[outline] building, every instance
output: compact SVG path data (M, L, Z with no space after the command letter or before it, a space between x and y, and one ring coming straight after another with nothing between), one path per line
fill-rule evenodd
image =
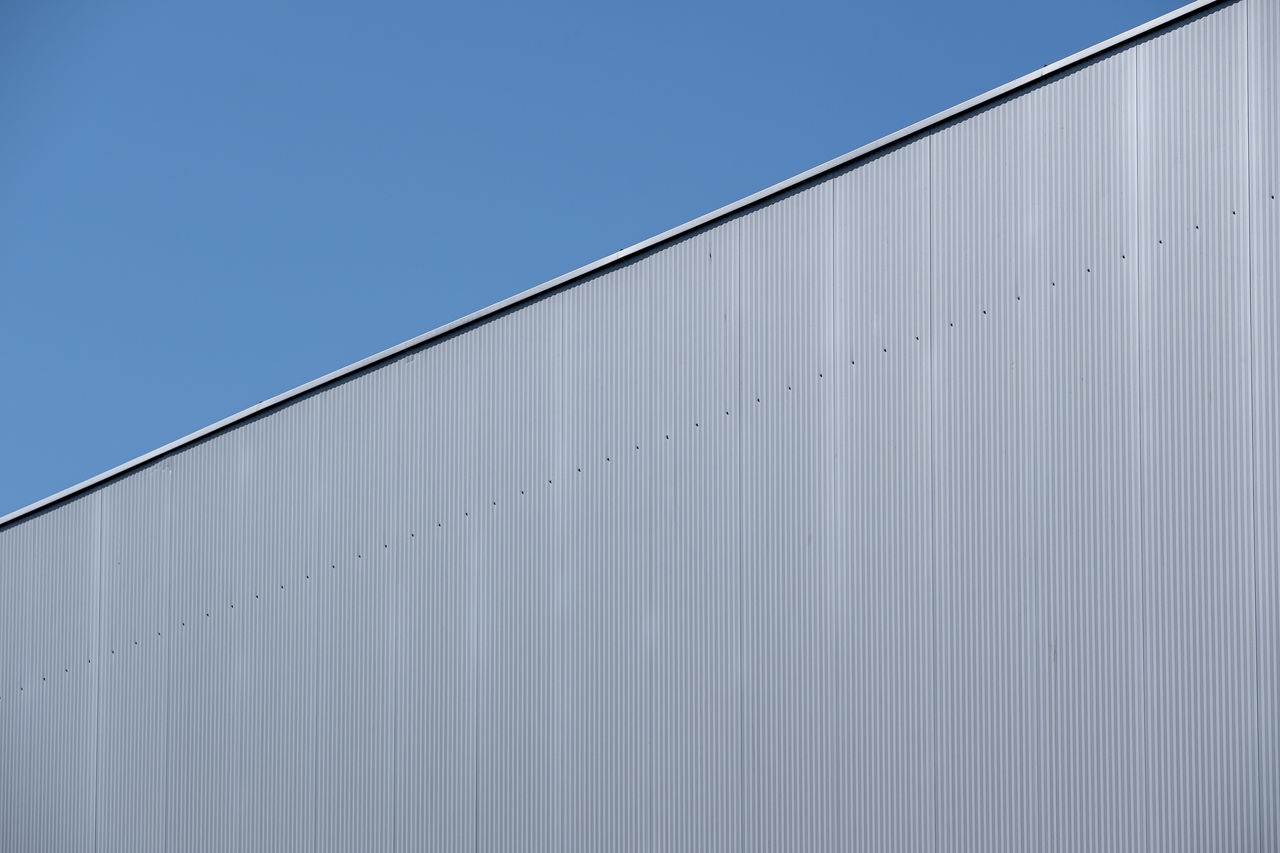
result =
M1280 2L1199 2L701 219L291 392L0 521L0 850L928 850L1280 850L1280 333Z

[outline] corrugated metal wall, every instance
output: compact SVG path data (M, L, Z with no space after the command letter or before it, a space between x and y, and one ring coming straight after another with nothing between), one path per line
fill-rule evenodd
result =
M392 849L485 850L1280 849L1280 200L1280 3L1228 2L726 220L292 402L0 530L0 850Z

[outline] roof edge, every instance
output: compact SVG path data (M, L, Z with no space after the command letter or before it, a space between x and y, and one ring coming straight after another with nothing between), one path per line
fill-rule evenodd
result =
M1236 0L1195 0L1168 13L981 94L771 186L562 275L268 399L52 495L0 517L1 528L104 483L255 416L405 352L600 271L834 171L1054 75L1210 7L1228 4Z

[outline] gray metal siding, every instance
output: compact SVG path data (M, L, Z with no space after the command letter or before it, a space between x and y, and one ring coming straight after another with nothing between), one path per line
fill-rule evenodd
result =
M1273 805L1280 801L1280 669L1280 238L1280 106L1275 93L1280 76L1280 3L1255 3L1247 7L1247 56L1248 67L1249 163L1243 212L1250 227L1250 295L1254 478L1255 485L1256 583L1255 613L1257 637L1258 706L1257 719L1258 786L1251 796L1262 816L1261 848L1280 849L1280 810Z
M1280 405L1280 208L1279 11L1274 0L1223 3L733 215L238 423L0 530L0 850L336 849L565 850L1274 849L1280 842L1280 677Z
M834 661L829 676L837 692L834 749L838 762L834 805L841 818L839 839L858 849L917 850L932 846L938 789L933 690L936 682L934 622L931 475L931 392L929 144L898 147L834 180L834 276L832 348L817 382L828 397L824 433L829 444L823 518L830 577L821 602L832 625Z
M1148 766L1152 778L1163 782L1150 788L1151 842L1162 849L1251 849L1259 843L1256 592L1254 470L1252 459L1247 100L1247 6L1238 4L1174 30L1138 48L1139 238L1144 249L1139 276L1142 353L1141 392L1147 646L1144 660L1149 709Z
M826 602L831 566L825 551L824 501L830 449L823 433L826 399L818 377L830 348L831 326L833 189L831 180L784 197L743 217L740 223L741 392L739 396L741 456L739 486L742 588L743 774L746 849L773 849L786 844L813 849L840 838L836 777L838 765L834 641L838 627Z
M940 797L938 834L970 849L1133 849L1142 847L1141 635L1132 615L1140 609L1140 553L1137 547L1136 384L1132 84L1135 55L1132 51L1084 66L1027 97L1010 99L931 136L933 415L935 612Z
M4 818L0 820L0 849L86 849L94 844L95 767L98 757L96 678L88 662L96 649L99 541L97 499L89 495L63 505L58 516L39 516L0 539L0 615L5 653L0 655L0 732L0 803L6 804Z

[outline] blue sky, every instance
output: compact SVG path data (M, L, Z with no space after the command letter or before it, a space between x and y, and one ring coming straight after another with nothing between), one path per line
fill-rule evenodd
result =
M990 0L902 3L808 2L437 4L386 2L59 2L12 0L0 14L0 516L269 397L721 206L1182 5L1176 0L1089 0L1046 4Z

